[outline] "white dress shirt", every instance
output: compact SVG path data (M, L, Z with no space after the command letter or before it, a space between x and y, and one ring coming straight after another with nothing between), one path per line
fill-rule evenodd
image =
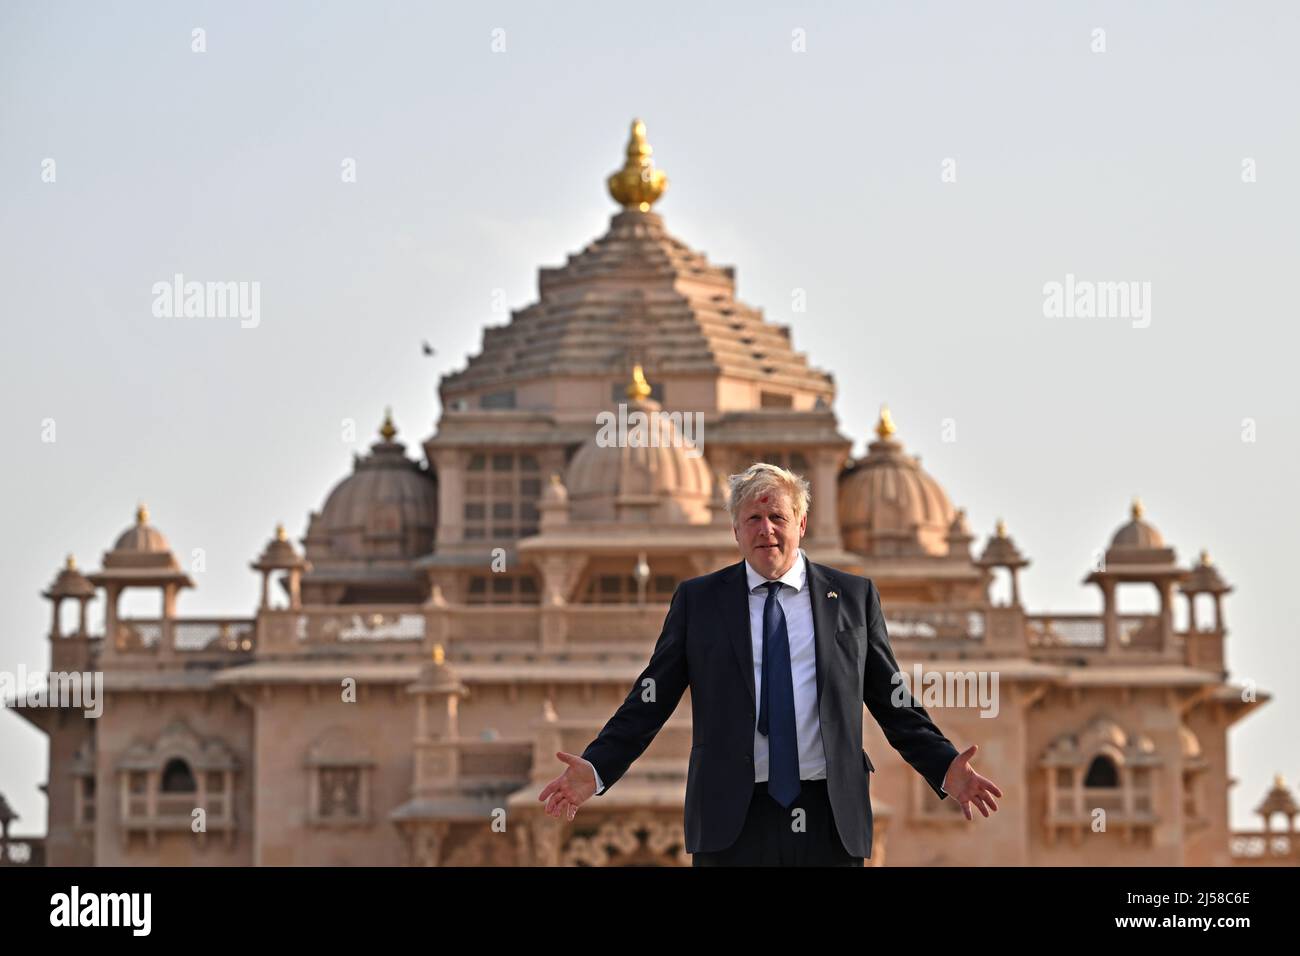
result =
M825 754L821 737L817 691L814 628L804 552L800 547L795 563L779 580L783 583L777 597L784 613L789 642L801 780L825 779L827 775ZM758 731L757 718L762 702L762 664L763 613L769 590L765 586L768 580L746 561L745 565L749 594L750 631L754 665L755 706L754 757L755 783L767 781L769 771L769 740ZM598 795L605 788L594 765L584 759L595 775Z
M789 570L778 579L781 583L777 596L784 613L788 637L793 687L800 780L826 779L826 762L820 731L813 618L804 552L799 548L797 557ZM757 730L757 718L763 698L763 613L768 596L767 579L746 562L746 572L749 594L750 630L753 655L755 696L754 767L756 783L767 781L769 774L769 740Z

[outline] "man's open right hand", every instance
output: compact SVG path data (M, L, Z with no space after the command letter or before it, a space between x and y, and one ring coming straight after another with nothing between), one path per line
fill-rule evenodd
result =
M557 752L555 756L567 765L566 769L543 788L538 797L538 801L545 801L545 812L550 816L570 821L574 819L578 808L595 794L597 784L595 775L591 767L582 757L564 752Z

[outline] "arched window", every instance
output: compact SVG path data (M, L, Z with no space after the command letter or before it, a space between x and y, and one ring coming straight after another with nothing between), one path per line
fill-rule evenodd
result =
M195 779L187 763L179 758L173 758L168 761L163 770L161 780L161 791L171 793L191 793L197 790Z
M1119 788L1118 772L1112 760L1105 756L1099 755L1093 759L1089 766L1084 783L1084 787L1095 788Z

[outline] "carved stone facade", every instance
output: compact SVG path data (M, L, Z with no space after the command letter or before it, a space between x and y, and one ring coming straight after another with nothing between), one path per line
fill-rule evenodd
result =
M1003 525L974 553L964 512L908 450L886 409L862 459L839 429L833 378L792 349L791 330L735 298L735 270L714 265L669 233L639 180L650 155L638 124L617 193L635 200L613 215L608 231L560 267L541 270L538 301L485 331L481 353L441 382L442 415L410 458L390 415L376 441L309 515L301 552L280 528L251 564L264 589L247 617L184 618L177 613L178 594L194 585L143 508L104 557L101 568L85 576L70 562L45 594L55 607L49 636L54 670L103 670L107 702L97 720L73 708L26 708L21 713L50 737L48 861L51 864L420 865L423 866L686 865L681 817L691 731L689 694L629 773L569 824L545 817L535 795L561 769L556 750L580 754L623 700L648 658L681 581L734 563L739 557L726 506L726 477L756 460L777 461L804 474L813 488L806 550L811 559L874 579L903 671L997 677L997 716L982 701L941 701L931 711L946 734L961 747L978 741L977 764L1006 794L999 813L975 827L938 800L887 744L864 711L866 745L878 770L872 782L877 864L1092 864L1100 866L1296 862L1294 832L1286 829L1231 838L1228 827L1227 729L1268 698L1229 681L1223 597L1230 589L1208 557L1184 567L1137 507L1087 581L1101 592L1101 614L1029 613L1018 574L1029 563ZM156 588L163 594L158 620L129 620L118 615L118 596L127 588ZM1120 598L1132 587L1154 588L1159 614L1130 614ZM103 633L89 633L88 601L106 600ZM192 830L196 809L207 821L206 833ZM876 419L853 408L849 422Z

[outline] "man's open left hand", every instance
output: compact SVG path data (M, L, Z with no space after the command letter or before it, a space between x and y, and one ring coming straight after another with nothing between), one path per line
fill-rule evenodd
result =
M943 787L944 791L958 802L967 820L973 819L970 807L973 803L987 819L991 811L996 812L998 808L993 798L1003 796L1002 792L992 781L973 770L969 765L969 761L978 750L977 745L972 744L969 748L954 758L944 778Z

